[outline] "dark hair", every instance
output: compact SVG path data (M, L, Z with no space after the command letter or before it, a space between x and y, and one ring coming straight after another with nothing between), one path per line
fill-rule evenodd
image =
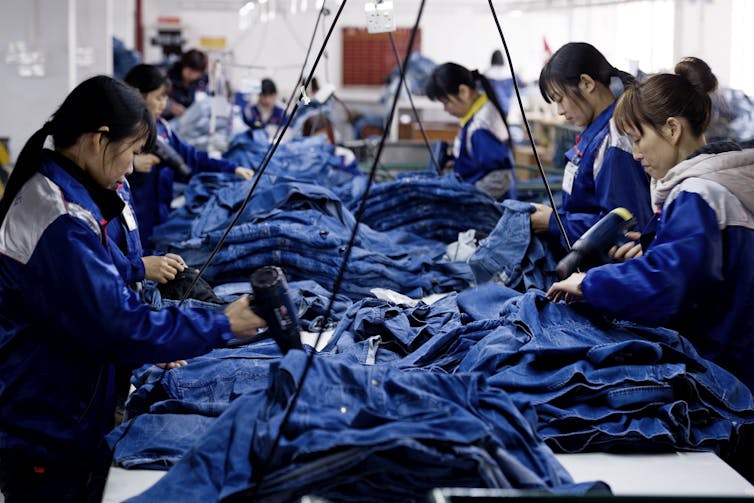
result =
M504 66L505 62L502 52L498 49L497 49L492 53L491 60L491 65L500 66Z
M619 77L625 86L634 81L633 76L612 66L600 51L590 44L582 42L572 42L566 44L557 50L550 58L541 71L539 79L540 92L547 103L554 102L554 94L565 93L573 97L580 98L581 94L578 87L582 73L590 76L594 81L599 82L609 88L611 77Z
M0 225L4 219L13 200L25 183L39 170L42 150L47 136L52 135L56 149L64 149L75 144L81 135L97 131L103 126L107 126L109 130L106 135L110 142L117 142L136 135L145 135L147 139L146 149L150 149L155 139L156 129L154 121L141 96L132 88L120 81L108 76L100 75L85 80L72 90L48 122L31 136L22 149L7 184L4 195L0 202Z
M205 53L197 49L191 49L182 54L180 62L181 62L181 66L202 72L206 71L208 64L208 59Z
M508 132L509 141L512 141L510 131L504 111L498 100L495 92L488 80L485 76L476 70L471 71L461 65L451 62L447 62L436 67L430 76L425 91L428 98L433 101L439 100L443 101L448 99L452 96L457 96L461 85L465 85L473 89L477 89L477 82L480 83L488 98L500 115Z
M146 64L138 64L131 69L124 77L124 81L131 86L136 88L143 96L163 86L170 86L170 80L164 72L157 66Z
M642 124L647 124L657 131L664 125L669 117L681 117L687 120L695 136L701 136L709 126L712 106L710 94L717 89L717 79L706 62L694 57L687 57L675 65L674 74L666 73L654 75L641 82L628 87L616 106L614 117L618 130L624 134L631 129L643 133Z
M277 94L277 88L275 84L272 80L268 78L264 78L261 82L261 95L270 95Z

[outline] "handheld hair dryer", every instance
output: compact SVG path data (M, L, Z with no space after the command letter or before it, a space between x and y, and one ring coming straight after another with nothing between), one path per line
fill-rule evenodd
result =
M303 349L300 336L300 330L297 315L297 311L293 305L289 294L285 276L281 268L274 266L264 266L252 273L250 280L254 296L252 309L267 322L268 334L272 336L284 355L291 349Z
M570 252L557 264L556 271L560 280L565 279L582 266L591 266L611 262L608 253L611 246L625 244L628 240L625 234L636 227L636 222L631 212L624 208L616 208L608 213L590 228L573 244Z
M183 179L188 179L192 173L191 169L185 162L181 156L166 142L158 138L154 143L154 146L151 153L157 156L163 164L170 168Z

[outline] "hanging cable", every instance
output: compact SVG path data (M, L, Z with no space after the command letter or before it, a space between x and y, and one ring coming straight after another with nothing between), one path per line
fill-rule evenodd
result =
M218 242L181 298L178 307L182 306L221 248L230 232L240 218L243 212L248 205L255 190L274 153L279 145L284 134L287 130L299 106L300 100L296 100L296 104L289 115L288 108L294 100L295 93L300 92L303 100L308 101L305 90L312 78L315 70L333 30L335 23L340 15L346 0L343 1L325 38L309 75L303 86L299 87L309 58L316 34L317 27L325 9L324 2L319 12L303 64L285 111L286 120L284 124L279 125L275 133L275 140L270 145L264 156L261 164L255 175L252 186L232 220L226 228Z
M263 462L256 465L251 457L254 452L250 449L249 453L252 471L256 468L248 500L255 501L264 478L266 469L276 452L286 426L295 407L313 362L316 352L316 348L319 344L333 310L336 297L340 289L351 253L355 243L361 221L366 208L368 196L376 174L380 156L387 138L387 129L385 129L381 138L376 155L371 167L366 187L355 216L355 222L337 275L333 285L333 289L323 317L324 321L321 326L312 350L308 355L298 384L287 407L273 444ZM425 0L421 0L417 17L410 36L406 58L404 59L399 84L395 93L388 118L389 123L394 115L407 66L408 58L412 51L425 3ZM234 499L247 499L246 491L236 494Z
M442 172L442 171L433 153L428 137L417 109L414 103L410 89L403 74L401 78L413 112L418 124L425 144L429 153L430 158L438 174ZM389 32L389 37L394 55L396 60L398 69L402 72L402 63L392 32ZM388 122L385 126L390 127L392 123ZM400 88L398 88L398 94L400 94ZM411 56L409 55L407 59Z
M504 48L509 66L520 111L522 115L522 120L528 135L529 140L535 157L536 163L552 208L555 219L562 237L566 246L566 251L570 251L571 247L570 241L566 233L555 203L553 194L540 159L524 109L516 76L507 43L494 7L492 0L487 0Z

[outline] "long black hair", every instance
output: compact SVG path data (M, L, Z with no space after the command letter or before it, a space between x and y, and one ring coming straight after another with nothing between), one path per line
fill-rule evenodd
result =
M143 96L165 85L168 91L172 83L167 76L159 67L148 64L139 64L130 69L125 76L124 81L131 86L137 89Z
M618 77L626 87L634 81L634 77L628 73L618 69L608 62L603 54L590 44L583 42L572 42L566 44L557 50L550 58L541 71L539 79L539 87L542 95L546 102L550 103L554 101L554 95L565 93L573 97L582 98L578 86L582 73L590 76L594 81L599 82L609 88L611 77Z
M48 122L31 136L24 146L19 155L0 202L0 225L4 221L12 201L26 182L39 170L42 152L46 138L52 135L56 150L64 149L75 144L81 135L98 131L103 125L108 127L107 137L110 142L117 142L133 136L144 135L147 140L145 148L150 148L155 139L156 129L154 121L141 96L132 88L120 81L108 76L100 75L88 79L78 85L66 98Z
M472 89L477 89L480 83L488 98L500 115L507 131L509 142L512 142L512 139L506 116L488 79L477 70L470 70L460 64L449 62L440 65L436 67L430 76L425 91L428 98L433 101L443 101L448 99L452 96L457 96L461 85L465 85Z

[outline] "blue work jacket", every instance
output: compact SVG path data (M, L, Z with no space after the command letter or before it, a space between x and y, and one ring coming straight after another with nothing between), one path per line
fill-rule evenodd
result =
M502 119L492 104L487 100L486 95L482 95L483 104L470 116L462 120L462 127L455 140L453 148L453 156L455 157L454 170L464 182L474 184L492 171L501 170L513 170L513 159L508 134Z
M271 115L265 120L262 117L262 113L257 105L251 105L243 109L243 121L252 129L262 129L268 126L281 126L286 120L285 110L281 107L275 106Z
M113 244L111 248L114 262L127 284L132 285L142 282L145 278L145 268L142 260L143 250L133 204L133 198L127 180L117 191L124 203L123 210L120 215L109 222L106 227L107 234Z
M173 170L164 164L159 164L154 166L150 172L146 173L134 172L128 178L130 183L142 246L146 250L152 250L151 239L154 227L164 222L170 213L173 196L173 187L175 176ZM169 144L182 158L194 174L200 172L234 172L236 168L234 164L222 159L211 159L207 152L198 150L188 143L184 141L172 130L164 119L156 119L158 140Z
M233 338L228 321L224 315L201 309L164 308L155 312L127 287L112 259L104 226L123 209L123 202L114 191L101 188L75 164L58 153L45 150L39 171L21 188L0 228L0 437L0 452L13 451L43 462L60 462L87 465L112 424L114 411L114 366L173 360L199 355Z
M618 132L612 119L615 103L602 112L577 138L577 144L566 153L567 161L563 181L562 203L558 211L571 244L608 212L619 207L627 208L635 217L639 231L648 223L652 216L649 192L649 180L640 162L633 159L630 139ZM550 217L548 234L551 238L562 240L554 214Z
M665 200L656 197L660 192L653 188L653 198L659 212L650 228L656 228L656 234L642 256L619 264L609 264L589 270L582 283L584 300L615 317L653 326L665 326L676 329L693 343L701 355L728 370L754 390L754 294L754 202L738 198L737 190L749 190L754 184L754 149L716 154L702 154L683 162L671 170L676 173L689 169L708 168L712 174L681 178L665 190Z

